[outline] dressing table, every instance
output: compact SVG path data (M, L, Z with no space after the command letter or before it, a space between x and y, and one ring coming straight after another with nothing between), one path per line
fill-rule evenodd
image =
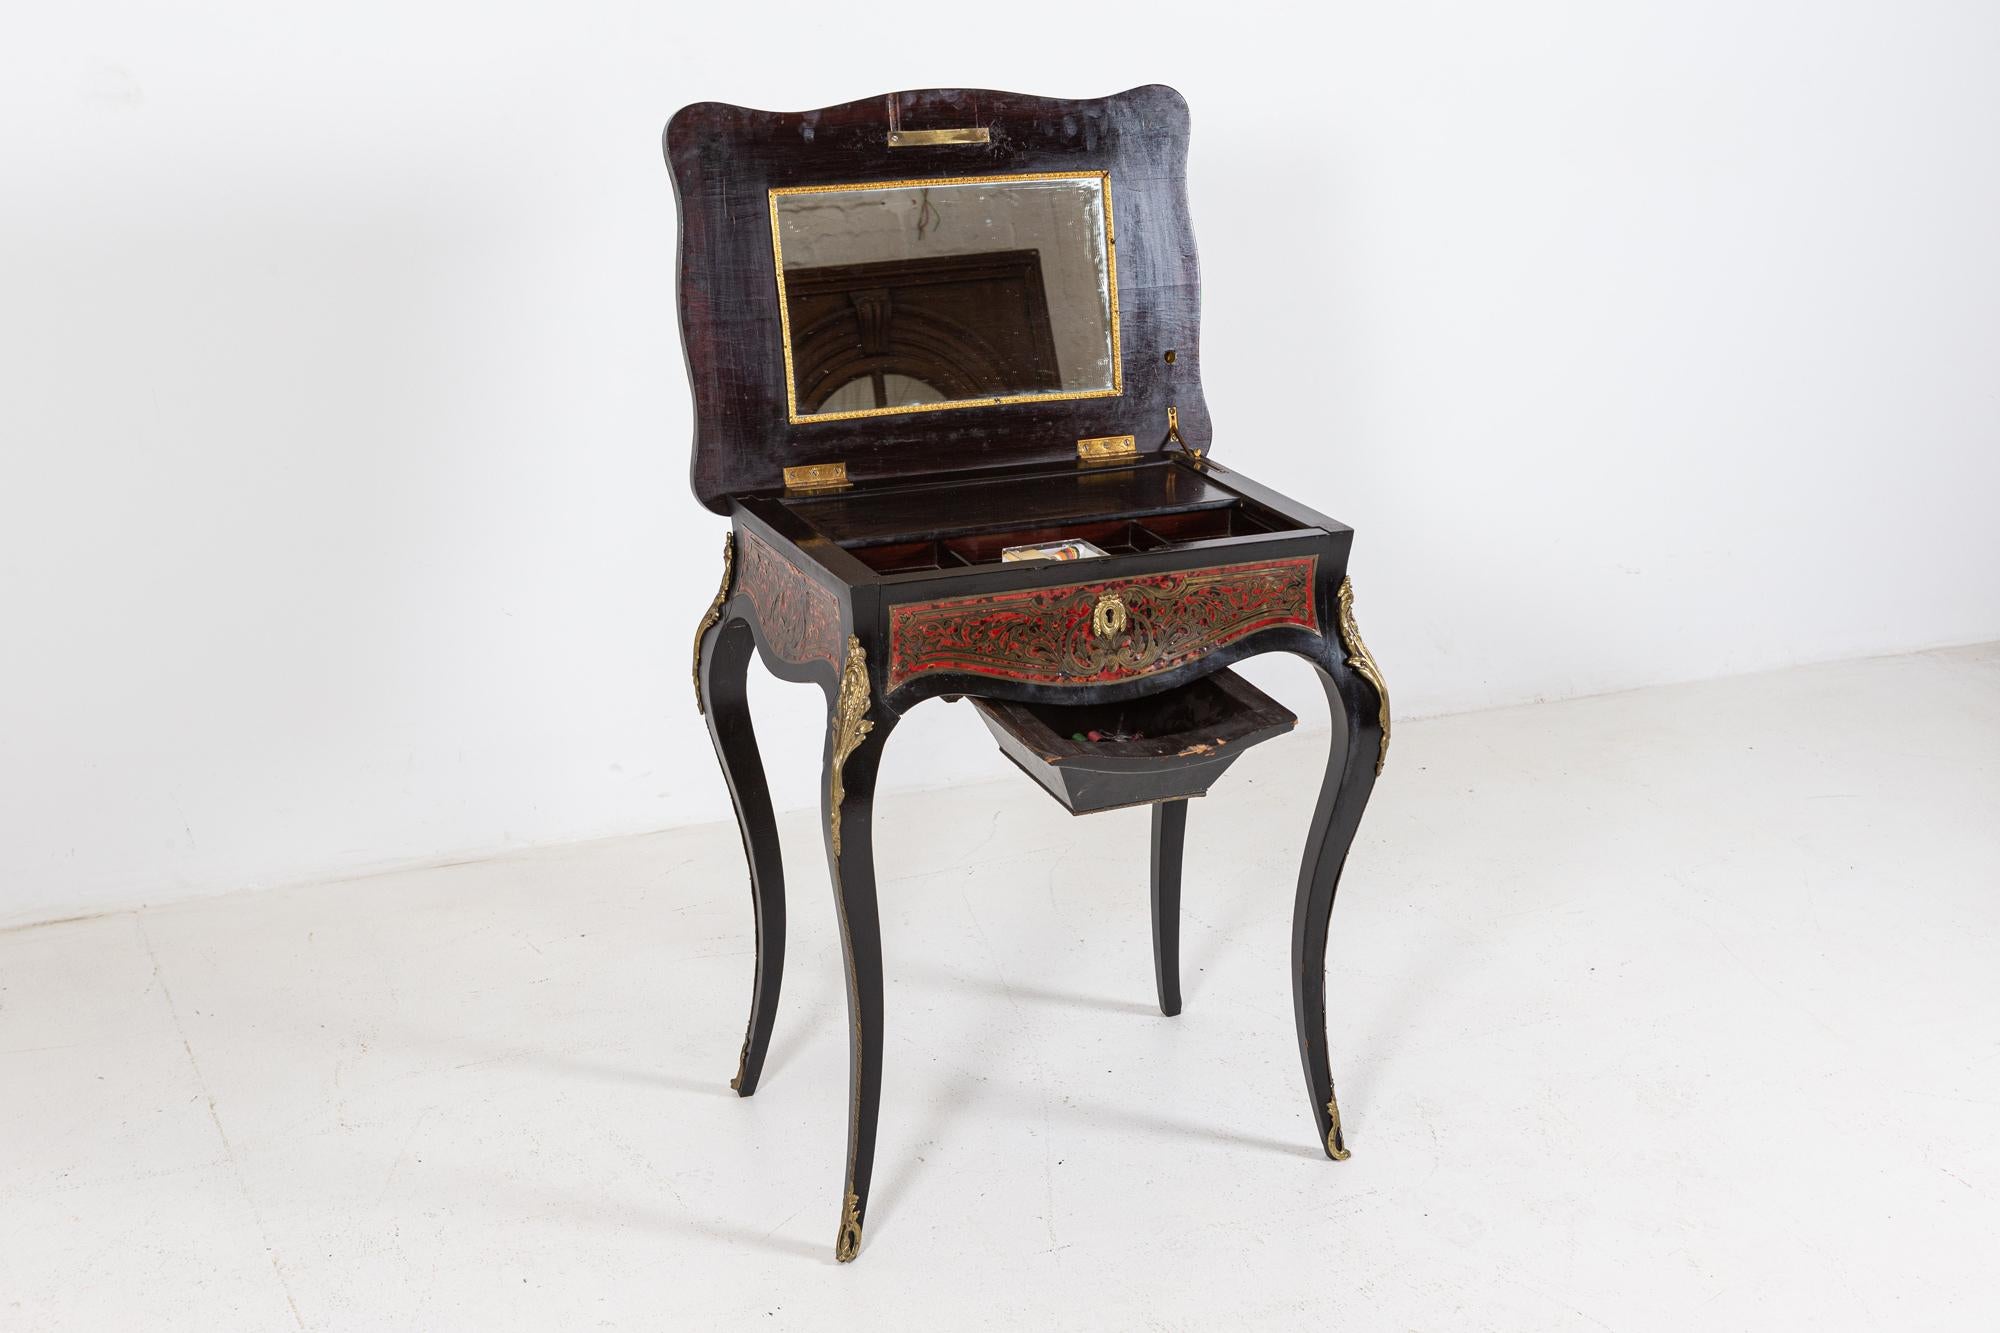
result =
M899 719L927 699L971 700L1012 762L1075 813L1150 804L1153 949L1161 1010L1179 1012L1178 919L1185 810L1247 746L1290 729L1293 716L1227 668L1253 653L1294 652L1318 669L1335 722L1334 743L1307 834L1295 905L1291 959L1298 1043L1317 1137L1331 1159L1347 1157L1325 1041L1324 955L1335 886L1390 740L1388 693L1354 622L1349 528L1244 476L1216 458L1200 378L1198 273L1185 188L1188 109L1173 89L1155 85L1080 102L970 89L905 92L794 114L702 102L677 112L663 136L680 213L678 300L695 416L691 479L699 502L728 520L719 587L695 634L693 682L742 829L756 921L755 981L734 1089L755 1093L771 1036L783 969L786 905L775 820L745 693L752 651L780 679L821 687L829 707L821 758L824 837L845 957L851 1037L851 1100L835 1256L854 1259L867 1221L884 1053L883 969L871 825L877 774Z

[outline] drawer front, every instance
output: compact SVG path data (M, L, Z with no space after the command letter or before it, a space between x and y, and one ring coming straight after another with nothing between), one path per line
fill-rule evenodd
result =
M958 672L1044 684L1100 684L1172 670L1260 630L1280 625L1319 630L1314 592L1317 556L1301 556L892 606L888 687L892 690L929 673Z

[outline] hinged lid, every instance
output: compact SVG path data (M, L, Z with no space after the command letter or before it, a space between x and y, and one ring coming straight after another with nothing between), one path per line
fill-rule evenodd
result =
M679 295L682 332L694 399L693 490L708 508L727 513L729 495L776 490L820 465L840 463L850 483L1078 458L1082 444L1132 436L1139 453L1167 448L1170 408L1180 433L1205 445L1210 435L1199 379L1199 279L1185 193L1187 107L1176 91L1156 84L1098 100L1069 101L974 89L903 92L809 112L773 113L708 102L683 108L668 125L664 140L680 209Z

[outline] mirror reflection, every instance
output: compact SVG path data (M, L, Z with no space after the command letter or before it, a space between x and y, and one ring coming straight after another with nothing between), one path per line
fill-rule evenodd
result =
M788 366L791 420L801 421L984 405L994 402L1110 396L1120 392L1115 269L1107 174L1092 172L952 179L771 190L771 211Z

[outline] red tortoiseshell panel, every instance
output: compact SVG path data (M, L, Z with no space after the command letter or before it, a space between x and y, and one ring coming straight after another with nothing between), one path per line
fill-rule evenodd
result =
M766 642L777 656L798 665L820 660L839 666L839 606L833 593L808 577L753 532L743 531L743 555L739 589L755 608Z
M1284 624L1318 631L1314 591L1317 556L1304 556L895 606L891 608L889 686L892 690L926 673L951 671L1056 685L1105 683L1171 670L1259 630ZM1126 609L1126 629L1100 635L1093 624L1099 600L1114 593Z

